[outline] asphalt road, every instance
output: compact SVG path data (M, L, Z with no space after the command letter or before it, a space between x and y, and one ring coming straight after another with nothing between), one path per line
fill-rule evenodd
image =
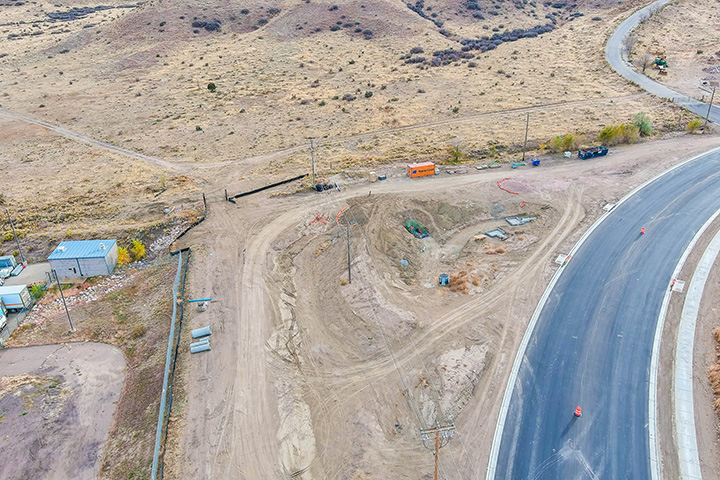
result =
M670 284L673 270L688 243L703 224L720 206L720 152L714 152L688 163L648 185L622 204L618 205L588 238L565 267L542 309L533 335L521 364L506 417L494 479L650 479L648 425L648 387L653 339L663 297ZM577 419L573 414L576 405L583 408L583 416Z
M673 90L645 76L632 65L627 59L627 53L623 45L630 32L635 28L654 11L673 0L659 0L639 10L622 22L608 41L606 48L606 59L616 72L650 93L660 97L669 99L675 103L684 107L696 114L705 117L708 113L708 104L704 103ZM714 123L720 123L720 109L714 104L709 114L709 120ZM716 92L720 97L720 91Z

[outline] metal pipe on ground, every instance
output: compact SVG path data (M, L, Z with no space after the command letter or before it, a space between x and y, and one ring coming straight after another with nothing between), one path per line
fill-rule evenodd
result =
M213 334L212 333L210 326L206 326L201 328L192 330L191 334L193 339L194 338L198 338L206 336Z
M261 187L250 191L245 192L232 196L228 197L228 201L235 203L234 199L260 192L274 187L295 181L304 178L308 176L308 174L304 174L292 178Z
M211 350L210 344L209 342L199 345L190 347L190 350L192 354Z
M197 342L190 343L190 347L198 346L200 345L209 343L209 339L210 338L206 337Z

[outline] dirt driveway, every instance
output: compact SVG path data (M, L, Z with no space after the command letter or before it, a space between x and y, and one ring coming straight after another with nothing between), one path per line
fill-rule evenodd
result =
M103 446L107 439L121 391L125 381L125 360L121 351L111 345L95 343L70 343L64 344L5 349L0 350L0 437L2 444L0 451L0 478L9 480L44 479L95 479L101 466Z

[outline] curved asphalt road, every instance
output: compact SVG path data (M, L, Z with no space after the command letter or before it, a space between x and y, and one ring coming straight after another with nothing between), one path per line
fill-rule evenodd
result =
M636 27L653 12L673 0L658 0L637 11L623 22L619 26L609 40L606 46L606 60L617 73L649 92L660 97L669 99L675 103L684 107L696 114L705 117L708 113L708 104L704 103L673 90L647 77L637 70L627 59L627 53L623 47L624 41L631 32ZM720 123L720 109L714 104L709 115L709 120L715 123ZM720 90L715 93L720 95ZM720 100L717 96L715 100Z
M720 152L712 152L687 163L649 184L613 210L576 252L553 288L543 308L519 369L502 435L494 479L651 479L648 432L648 387L652 345L658 315L676 263L695 233L720 206ZM576 405L583 406L583 416L577 419L573 414ZM643 225L648 233L639 235Z

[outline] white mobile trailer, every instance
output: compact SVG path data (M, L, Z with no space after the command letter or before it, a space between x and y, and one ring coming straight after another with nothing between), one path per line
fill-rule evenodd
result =
M4 304L8 311L13 312L19 312L31 306L32 298L26 285L20 285L18 286L0 286L0 299Z

